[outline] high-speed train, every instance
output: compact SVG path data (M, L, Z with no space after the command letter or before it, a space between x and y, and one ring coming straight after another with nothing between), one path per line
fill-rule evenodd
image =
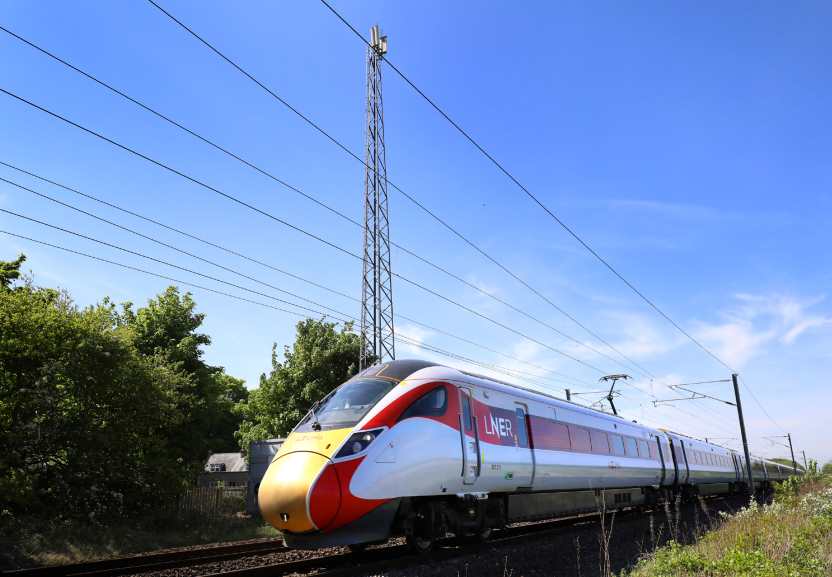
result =
M548 518L560 515L653 504L664 500L747 490L749 482L743 454L669 431L654 429L540 393L424 361L402 360L373 366L348 381L317 403L286 439L261 481L257 498L263 517L283 534L287 545L304 549L346 544L355 548L404 534L415 548L426 549L446 534L487 538L491 531L511 522ZM752 458L753 489L766 490L773 483L798 472L789 466Z

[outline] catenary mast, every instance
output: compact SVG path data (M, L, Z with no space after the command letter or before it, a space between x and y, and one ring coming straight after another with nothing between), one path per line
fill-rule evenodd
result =
M371 30L371 39L367 54L367 126L365 143L365 165L363 257L361 327L362 344L359 368L364 368L372 362L381 362L395 359L395 337L393 319L392 280L390 256L388 196L384 132L381 63L387 50L387 37L380 34L379 26L375 25Z

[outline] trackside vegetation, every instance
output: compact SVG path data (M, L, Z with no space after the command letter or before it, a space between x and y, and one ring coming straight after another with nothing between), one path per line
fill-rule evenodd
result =
M682 545L673 542L657 550L638 563L632 571L625 573L626 577L829 577L832 573L832 477L818 473L816 464L811 463L805 479L792 478L780 485L772 504L760 505L755 502L733 515L726 515L720 528L706 534L694 544Z
M246 450L250 441L286 434L316 400L357 372L360 339L347 327L309 318L297 324L297 342L279 358L275 347L269 374L261 377L260 387L250 392L243 381L204 361L204 350L212 339L201 330L204 318L191 294L170 285L140 307L103 298L95 305L80 307L65 290L39 286L20 269L26 260L24 256L0 264L0 561L0 569L20 563L81 560L154 548L273 534L258 521L239 517L218 521L184 517L176 510L179 497L193 487L210 453Z

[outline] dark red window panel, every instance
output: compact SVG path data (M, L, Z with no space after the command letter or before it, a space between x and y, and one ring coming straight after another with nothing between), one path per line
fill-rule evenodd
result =
M610 454L610 447L608 437L606 432L597 430L591 430L590 435L591 445L593 453L602 454Z
M568 425L571 441L573 451L588 453L591 452L590 432L585 428L574 425Z

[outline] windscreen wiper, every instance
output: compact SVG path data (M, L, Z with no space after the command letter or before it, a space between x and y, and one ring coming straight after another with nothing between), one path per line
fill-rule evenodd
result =
M321 430L321 426L318 420L315 412L315 408L319 406L321 400L314 402L310 409L310 412L312 416L312 424L311 426L313 430L319 431Z

